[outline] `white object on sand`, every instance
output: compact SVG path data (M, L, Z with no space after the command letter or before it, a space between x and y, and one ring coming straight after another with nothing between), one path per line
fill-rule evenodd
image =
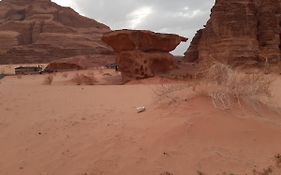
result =
M145 111L146 109L144 106L142 107L138 107L136 108L138 113L141 113Z

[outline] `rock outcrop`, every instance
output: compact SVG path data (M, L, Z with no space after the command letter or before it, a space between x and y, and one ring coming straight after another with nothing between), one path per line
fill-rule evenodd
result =
M115 56L113 55L107 55L105 58L105 55L93 54L95 55L81 55L73 57L65 58L53 61L50 63L48 65L45 70L48 72L56 72L74 70L87 69L95 67L101 67L106 65L115 63Z
M0 3L0 64L15 63L36 63L49 62L61 58L65 58L80 55L88 55L97 54L112 55L113 53L111 48L104 44L101 40L103 33L110 31L109 27L94 20L81 16L70 8L62 7L48 0L2 0Z
M198 31L184 57L189 61L214 59L233 65L262 63L266 62L273 63L279 62L281 57L280 50L281 46L280 42L281 36L281 0L216 0L215 6L213 7L210 20L206 24L205 28Z
M116 53L117 57L116 61L121 72L124 80L139 79L151 77L161 73L165 73L175 68L174 59L173 55L169 53L173 50L183 41L187 41L187 38L182 37L177 35L169 34L163 34L140 30L118 30L120 31L115 31L104 34L102 40L106 43L111 46Z

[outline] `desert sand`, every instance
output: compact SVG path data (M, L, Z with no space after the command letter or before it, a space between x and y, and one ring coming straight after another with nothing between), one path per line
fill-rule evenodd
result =
M274 156L281 153L281 116L276 112L261 105L251 108L245 105L224 111L215 108L207 97L198 97L175 104L160 103L155 96L154 90L160 85L156 79L149 80L145 83L135 83L124 85L98 85L90 86L82 85L78 86L67 81L76 73L56 73L52 85L47 85L43 83L48 75L9 76L0 80L0 175L127 175L224 175L252 175L254 170L258 172L264 172L269 168L273 175L281 175L281 169L277 167ZM281 77L275 80L271 87L276 106L281 104ZM136 107L145 106L147 111L137 114ZM119 75L110 70L104 70L104 72L117 76ZM95 74L101 76L101 71L95 70Z

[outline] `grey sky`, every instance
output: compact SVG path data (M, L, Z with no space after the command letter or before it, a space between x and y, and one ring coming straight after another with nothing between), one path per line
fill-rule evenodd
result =
M145 29L155 31L157 32L172 33L178 34L189 38L189 42L191 40L197 30L201 28L207 21L209 17L211 8L214 4L214 0L52 0L55 2L64 6L70 6L83 15L97 20L107 25L113 29L120 29L124 28L135 29ZM183 54L189 43L185 43L178 47L174 53L177 54Z

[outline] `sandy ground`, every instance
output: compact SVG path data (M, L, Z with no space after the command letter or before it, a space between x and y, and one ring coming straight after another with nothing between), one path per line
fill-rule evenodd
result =
M74 73L56 74L52 85L46 85L42 83L47 75L39 75L16 77L6 77L0 81L0 175L124 175L199 175L201 171L206 175L252 175L254 170L262 171L271 166L274 175L281 175L281 169L276 167L274 156L281 152L281 116L261 106L254 110L250 110L246 107L235 107L231 110L223 111L214 108L210 100L204 97L200 97L175 105L159 104L153 92L158 85L152 83L148 84L77 86L66 81ZM273 85L274 99L276 103L281 102L281 79L277 79ZM139 115L136 111L137 106L145 106L147 110ZM259 175L270 175L268 174L255 174Z

